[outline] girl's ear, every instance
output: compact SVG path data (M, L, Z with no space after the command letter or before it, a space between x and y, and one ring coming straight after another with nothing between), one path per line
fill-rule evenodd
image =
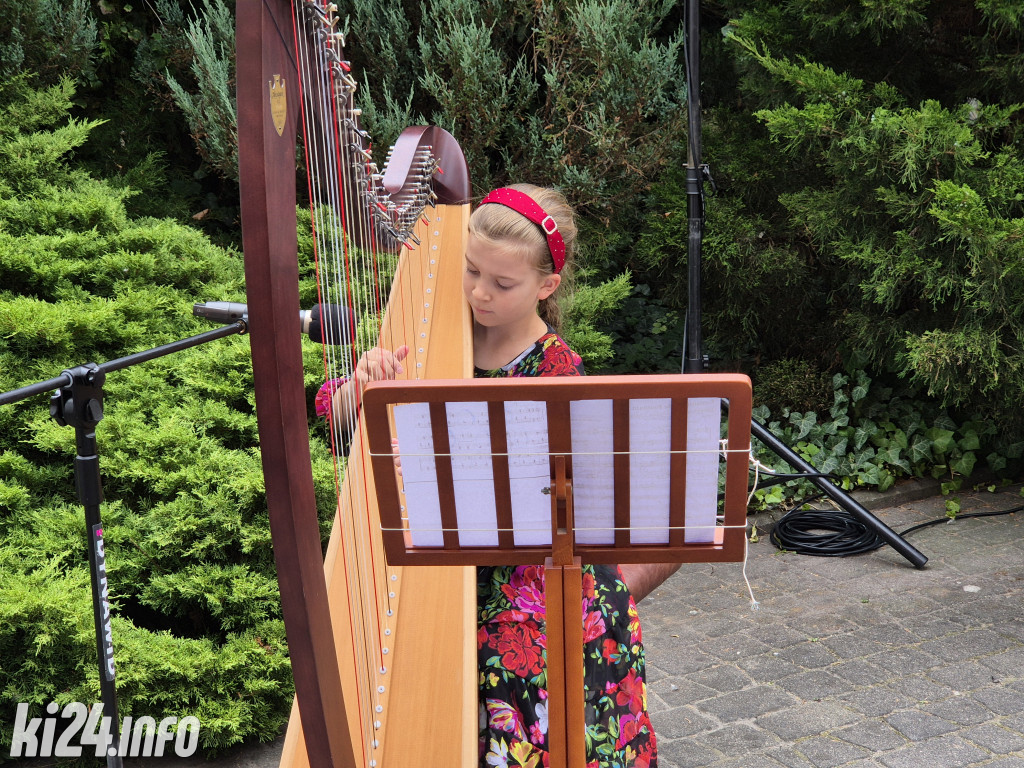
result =
M560 284L561 280L561 274L553 273L546 276L542 282L538 291L537 298L540 302L553 294Z

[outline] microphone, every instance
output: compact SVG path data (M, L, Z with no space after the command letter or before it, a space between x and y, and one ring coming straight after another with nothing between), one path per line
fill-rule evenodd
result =
M311 309L299 312L300 331L310 337L314 342L337 345L351 343L354 336L355 320L354 313L351 308L333 304L316 304ZM248 322L247 304L236 302L207 302L195 304L193 308L194 315L227 324L240 321Z
M310 310L300 311L300 326L301 332L308 335L313 342L336 345L352 343L354 338L355 319L353 310L349 307L333 304L316 304Z

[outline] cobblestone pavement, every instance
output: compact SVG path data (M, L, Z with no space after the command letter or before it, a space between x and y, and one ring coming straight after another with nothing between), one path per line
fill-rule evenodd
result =
M747 573L760 608L753 612L739 564L687 565L639 606L648 654L651 711L658 737L661 768L1024 768L1024 513L947 522L908 535L907 540L930 559L925 569L917 570L891 548L849 558L819 558L780 552L768 539L771 516L755 517L762 538L750 547ZM245 768L277 768L281 739L273 743L242 748L216 760L128 759L125 766ZM896 532L945 515L944 498L935 496L903 503L893 493L863 503ZM961 495L961 515L1009 509L1024 503L1018 485L996 493L980 492ZM49 767L46 762L25 761L34 768Z
M891 548L847 558L820 558L780 552L768 539L769 516L756 517L762 536L750 549L747 573L760 607L754 611L738 564L687 565L639 606L648 654L651 709L663 768L884 768L1024 768L1024 512L1010 515L950 521L909 534L906 539L930 559L925 569L917 570ZM874 512L896 532L945 515L944 498L933 497ZM961 495L962 514L1010 509L1024 503L1018 485L995 493L977 492Z

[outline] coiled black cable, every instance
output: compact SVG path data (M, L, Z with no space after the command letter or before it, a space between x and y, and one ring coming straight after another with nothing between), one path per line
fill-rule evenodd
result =
M770 540L780 549L807 555L827 557L839 557L865 553L881 547L886 543L859 520L848 513L838 510L812 510L793 509L776 522L770 534ZM1023 505L1008 510L957 515L955 519L1007 515L1024 510ZM943 517L912 526L898 535L903 536L926 527L949 522L951 518Z

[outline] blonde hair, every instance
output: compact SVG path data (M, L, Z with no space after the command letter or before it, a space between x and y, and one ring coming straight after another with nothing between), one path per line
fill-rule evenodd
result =
M470 217L469 230L471 235L491 244L515 244L538 272L544 275L554 274L555 270L546 235L539 226L518 212L501 204L480 205ZM554 189L528 184L516 184L509 187L527 195L535 201L555 223L565 245L565 262L560 273L564 281L569 278L577 231L574 211L562 194ZM560 333L561 313L556 292L539 303L538 315Z

